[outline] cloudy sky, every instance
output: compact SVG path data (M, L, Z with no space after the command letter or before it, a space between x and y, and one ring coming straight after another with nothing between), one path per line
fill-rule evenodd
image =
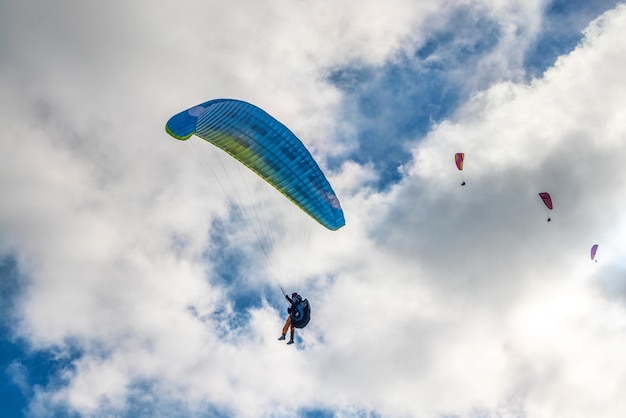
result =
M626 7L613 0L385 0L152 1L2 0L0 4L0 190L0 409L14 417L362 417L487 418L600 417L626 417L626 255ZM253 102L287 125L307 145L334 187L344 210L347 226L333 233L307 220L279 215L284 198L258 184L242 198L237 185L216 187L218 156L198 141L176 142L163 129L169 117L198 103L223 96ZM302 292L313 304L313 318L291 347L278 341L287 306L277 284ZM258 231L238 214L250 205L267 209L273 227ZM555 210L547 211L537 193L551 193ZM467 154L462 174L454 167L454 152ZM272 247L258 245L261 235L277 233ZM272 271L271 264L296 266L285 273ZM592 244L600 244L596 263L588 255ZM225 166L227 176L239 167Z

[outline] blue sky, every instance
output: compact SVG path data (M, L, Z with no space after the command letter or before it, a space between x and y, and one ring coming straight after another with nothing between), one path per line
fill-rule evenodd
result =
M239 7L186 1L144 11L113 2L91 8L73 5L74 20L36 0L0 6L0 50L8 59L0 65L0 84L8 93L1 101L5 112L1 175L6 200L0 209L0 408L8 416L242 416L367 417L416 415L427 417L539 416L560 406L561 392L551 389L540 395L527 385L588 393L572 409L613 417L626 411L625 404L611 402L623 370L608 365L620 344L625 319L622 245L624 171L615 172L620 146L605 138L619 138L623 83L608 84L618 60L605 39L619 39L619 21L626 12L613 1L512 2L504 6L485 1L429 6L398 0L382 9L376 2L301 5L279 2L266 9L245 0ZM306 266L286 286L304 285L315 308L316 323L298 334L298 348L288 352L276 344L286 305L258 261L260 257L226 214L227 201L199 179L187 154L163 137L166 118L186 107L216 97L236 97L256 103L281 120L309 144L340 195L348 225L337 235L313 231ZM582 374L613 370L601 394L593 392L567 371L578 355L598 355L574 371ZM467 185L480 184L469 196L457 194L458 173L447 171L453 152L468 152ZM550 190L556 198L553 229L544 230L544 216L535 191ZM586 254L591 241L600 243L600 266L580 268L571 253ZM489 364L484 383L465 391L473 373L455 367L466 363ZM348 295L360 299L349 313L337 313ZM597 94L579 78L596 71ZM562 333L563 346L541 340L556 330ZM410 295L411 302L394 312L398 295ZM204 15L223 25L223 31L207 29ZM307 376L304 382L288 384L295 371ZM190 16L188 25L167 24L184 16ZM251 200L265 201L263 193L253 189ZM427 392L444 387L441 399ZM564 281L562 271L571 271L572 281ZM573 161L581 172L568 174ZM607 11L606 21L591 23Z

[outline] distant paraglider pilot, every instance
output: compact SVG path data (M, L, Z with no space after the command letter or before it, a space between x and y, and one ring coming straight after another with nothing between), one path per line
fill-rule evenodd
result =
M297 307L303 299L297 292L293 292L290 299L290 297L286 295L284 296L291 305L287 310L289 315L283 327L281 336L277 340L285 340L286 334L289 329L290 331L290 339L286 344L293 344L294 342L295 327L292 318L294 312L298 312Z
M310 306L307 300L302 298L297 292L293 292L291 297L285 295L285 297L291 306L287 310L289 314L282 330L282 333L278 340L284 340L288 331L290 331L290 338L287 344L293 344L294 340L295 328L304 328L310 320Z

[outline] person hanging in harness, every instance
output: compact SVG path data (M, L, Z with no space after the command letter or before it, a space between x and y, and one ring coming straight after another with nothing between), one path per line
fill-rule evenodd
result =
M310 306L307 300L302 298L297 292L293 292L290 299L290 297L286 295L284 296L291 305L287 310L289 314L282 330L282 333L278 340L285 340L288 329L290 332L290 338L287 344L293 344L294 340L295 328L304 328L308 323L310 319Z

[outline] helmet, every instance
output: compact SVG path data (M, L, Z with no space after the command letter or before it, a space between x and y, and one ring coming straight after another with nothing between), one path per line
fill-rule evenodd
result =
M292 298L299 295L298 294L297 292L296 292L294 292L291 294Z

